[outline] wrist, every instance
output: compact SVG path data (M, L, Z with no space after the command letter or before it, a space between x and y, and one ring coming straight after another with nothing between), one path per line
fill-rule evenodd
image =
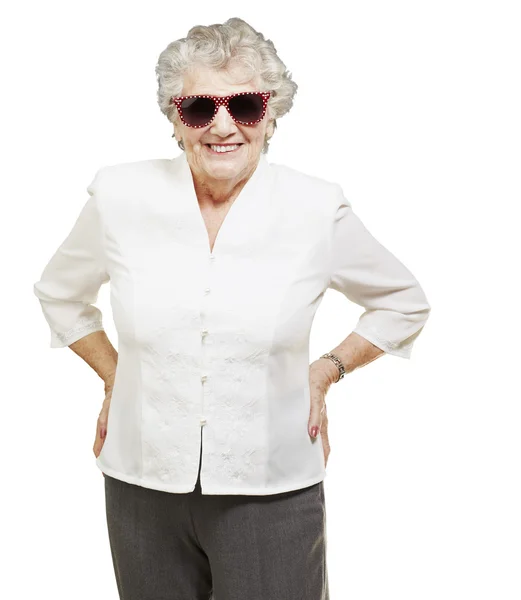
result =
M329 358L320 357L317 361L317 365L321 371L325 374L327 381L330 386L338 381L340 373L338 368Z
M114 373L105 377L104 381L104 385L105 393L112 390L112 389L114 385L115 377L115 373Z
M335 354L331 352L323 354L320 358L325 360L332 364L336 373L333 383L340 381L344 377L345 373L345 368L343 363L341 359Z

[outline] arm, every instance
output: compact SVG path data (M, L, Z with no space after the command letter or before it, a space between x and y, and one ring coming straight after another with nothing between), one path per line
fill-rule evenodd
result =
M105 383L105 393L112 389L117 365L118 353L112 345L105 332L102 330L91 333L71 344L69 347L89 365L99 376Z
M338 206L334 221L331 239L330 288L340 292L350 300L365 309L352 333L332 352L345 360L344 365L349 372L372 361L384 352L403 358L410 359L414 342L420 334L428 318L431 308L419 283L409 269L371 234L356 214L338 185Z
M100 287L110 279L106 262L104 243L103 225L96 193L97 188L96 184L100 170L87 189L90 197L83 207L77 220L69 234L56 251L44 269L39 280L34 285L34 292L40 302L42 311L50 329L51 337L51 348L69 347L93 369L105 383L105 398L98 418L95 443L93 448L96 458L100 454L107 431L108 415L116 371L118 354L108 339L103 328L101 311L93 304L97 298Z
M110 279L106 263L102 220L97 197L97 183L101 169L87 189L90 197L84 205L72 229L53 255L43 271L39 280L34 285L34 292L40 302L42 311L50 329L51 337L51 348L69 347L92 367L105 382L114 377L117 360L117 353L108 339L103 329L101 312L95 305L100 287Z
M355 332L351 332L342 342L331 351L334 354L340 359L344 366L346 375L358 368L364 366L385 354L385 352ZM316 361L316 365L324 374L328 387L337 381L339 376L339 371L334 362L327 358L320 358Z
M347 374L386 353L410 359L414 342L420 334L430 314L430 306L420 285L410 270L379 242L375 239L352 209L351 204L344 196L341 187L337 186L338 203L331 236L330 287L365 309L352 333L331 352L339 357ZM327 438L327 417L325 409L325 396L331 384L338 381L339 371L334 362L327 358L319 358L310 365L311 413L309 424L310 434L315 438L318 431L322 432L326 458L329 452L329 444Z

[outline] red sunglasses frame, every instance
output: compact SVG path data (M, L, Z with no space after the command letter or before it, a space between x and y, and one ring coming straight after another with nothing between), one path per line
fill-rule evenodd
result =
M188 127L197 128L206 127L214 120L218 110L221 105L225 106L232 119L237 123L244 125L252 125L262 121L266 113L268 101L272 93L271 91L261 92L253 92L244 92L236 93L226 96L202 95L192 95L176 97L172 97L170 100L170 104L175 104L182 122ZM258 120L250 122L244 122L236 119L230 111L229 104L230 99L242 95L246 95L247 94L259 95L262 99L263 105L261 117ZM192 98L209 98L213 100L215 104L215 108L214 113L209 121L202 125L191 125L184 120L181 104L183 100Z

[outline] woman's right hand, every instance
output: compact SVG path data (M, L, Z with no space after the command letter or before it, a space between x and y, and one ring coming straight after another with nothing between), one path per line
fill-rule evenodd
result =
M100 454L104 444L107 432L108 416L110 408L111 397L112 395L113 382L108 382L105 387L105 398L97 421L95 441L93 447L93 451L97 459Z

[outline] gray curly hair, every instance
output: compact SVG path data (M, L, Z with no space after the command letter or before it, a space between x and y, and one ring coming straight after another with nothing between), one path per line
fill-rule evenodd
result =
M273 119L273 132L277 126L277 119L286 114L291 109L298 86L292 79L290 73L279 57L272 41L267 39L242 19L235 17L229 19L222 24L215 24L208 26L199 25L191 28L186 37L170 43L160 54L155 70L158 83L157 100L162 113L175 125L179 122L175 105L170 103L171 97L179 96L183 90L183 75L198 64L219 70L226 70L238 64L245 73L245 82L260 75L261 91L273 90L267 109L267 119ZM266 137L262 152L268 152L269 143ZM184 151L183 141L178 141L179 148Z

